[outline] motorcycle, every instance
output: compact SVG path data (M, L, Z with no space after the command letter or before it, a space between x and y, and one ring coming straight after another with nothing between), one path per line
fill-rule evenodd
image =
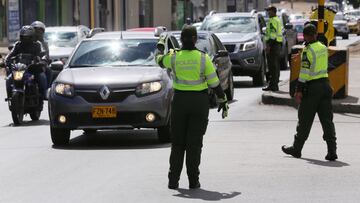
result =
M4 100L8 102L9 110L11 111L13 123L16 125L20 125L23 121L24 115L29 114L31 119L34 121L39 120L41 113L43 109L43 101L42 96L40 92L38 83L36 81L35 76L39 71L43 71L41 65L37 64L40 60L39 57L35 57L30 54L20 54L10 59L12 60L10 72L5 80L10 80L11 86L11 91L9 96Z

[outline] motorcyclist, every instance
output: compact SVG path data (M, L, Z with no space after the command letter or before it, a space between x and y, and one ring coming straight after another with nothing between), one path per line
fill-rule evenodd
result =
M11 75L12 71L12 58L20 54L30 54L34 56L39 58L39 64L43 65L46 64L46 61L41 60L41 44L34 41L34 37L35 33L33 26L25 25L20 30L20 41L16 42L13 48L7 56L6 55L5 61L7 76L6 82L7 92L8 98L10 98L12 94L11 85L13 83L13 79ZM41 93L43 98L45 98L47 87L47 80L44 71L40 71L34 74L35 78L39 86L40 93Z
M48 43L44 40L45 26L45 24L40 21L35 21L30 25L34 28L35 32L35 41L38 41L41 45L41 49L42 57L49 65L51 61L50 60ZM48 88L50 87L52 79L52 72L48 65L47 65L44 67L47 80Z

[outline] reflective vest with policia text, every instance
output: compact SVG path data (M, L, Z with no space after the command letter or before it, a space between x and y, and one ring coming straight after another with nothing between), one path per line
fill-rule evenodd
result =
M298 81L302 83L306 83L306 82L322 78L327 78L328 76L328 51L326 46L324 46L321 42L317 41L307 45L303 50L301 57L301 67Z
M206 54L198 50L170 50L168 54L164 55L158 55L156 58L157 63L162 67L168 68L172 70L173 82L173 88L177 90L186 91L201 91L207 89L209 87L213 88L217 87L220 83L219 79L217 75L216 70L209 56Z
M283 28L283 27L278 17L276 16L269 19L267 27L266 26L265 41L268 42L269 40L273 40L277 42L282 42L283 40L282 32Z

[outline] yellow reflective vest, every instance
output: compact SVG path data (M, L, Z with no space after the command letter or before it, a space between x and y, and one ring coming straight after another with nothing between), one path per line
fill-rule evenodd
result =
M283 41L283 37L282 32L283 28L282 24L280 20L277 16L270 18L267 25L266 30L265 37L265 41L267 42L270 40L274 40L278 42L282 42Z
M304 83L305 83L312 80L323 78L327 78L328 76L328 52L327 47L320 42L318 41L317 41L307 45L303 50L301 57L301 66L300 73L298 81Z
M173 88L177 90L188 91L201 91L207 89L210 87L214 88L220 84L220 82L216 72L216 69L209 56L206 54L198 50L185 50L175 51L171 50L168 54L164 55L157 55L156 62L162 67L168 68L172 70Z

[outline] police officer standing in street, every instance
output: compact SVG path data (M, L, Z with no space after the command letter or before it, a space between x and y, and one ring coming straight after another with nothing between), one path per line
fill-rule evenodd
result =
M222 89L214 66L209 56L196 48L195 46L197 39L197 32L195 27L186 25L181 33L182 50L171 50L164 55L165 36L160 37L158 45L159 53L156 58L157 63L162 67L170 68L172 72L173 86L175 91L172 104L171 119L171 139L172 145L170 159L170 167L168 175L169 180L168 189L177 189L179 185L178 183L183 165L185 151L186 153L186 165L189 182L189 188L192 189L200 188L199 175L199 169L203 139L208 123L209 106L208 91L208 87L213 88L219 100L219 105L218 112L222 109L222 118L227 117L228 109L228 104L226 96Z
M321 123L323 131L323 139L326 140L328 152L325 158L326 160L333 161L337 159L338 157L336 153L336 135L333 121L332 102L332 89L329 83L328 76L328 51L326 46L325 46L317 40L317 30L315 26L309 23L304 28L303 32L306 45L302 53L301 60L301 68L295 95L295 99L300 105L298 111L298 118L297 133L295 136L293 145L289 147L282 146L283 152L297 158L301 158L301 151L305 142L309 135L316 112L317 113Z
M277 10L275 6L271 6L265 9L268 12L269 20L267 24L265 36L266 46L266 50L267 58L269 73L268 72L269 80L269 85L262 90L264 91L277 91L279 90L278 86L280 74L280 66L279 62L280 54L283 38L282 33L283 27L281 22L276 14Z

